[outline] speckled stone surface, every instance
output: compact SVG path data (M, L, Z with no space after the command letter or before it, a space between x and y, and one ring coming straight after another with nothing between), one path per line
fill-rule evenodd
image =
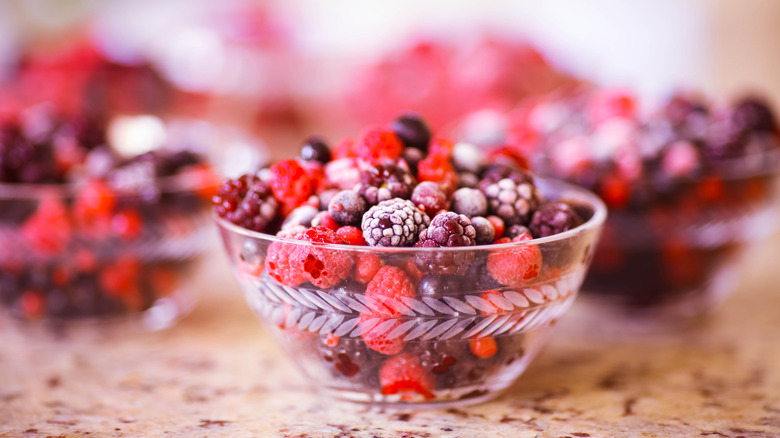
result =
M621 330L596 330L578 322L585 308L576 306L557 328L548 346L516 384L496 401L457 409L421 411L378 411L355 405L336 403L315 395L268 337L243 302L222 260L203 272L201 284L206 293L199 308L174 329L156 333L135 333L117 328L74 332L60 339L34 327L20 331L4 321L0 326L0 436L27 437L133 436L284 437L681 437L780 437L780 293L777 257L780 239L776 237L752 253L740 279L739 289L712 317L686 330L639 336L616 335Z

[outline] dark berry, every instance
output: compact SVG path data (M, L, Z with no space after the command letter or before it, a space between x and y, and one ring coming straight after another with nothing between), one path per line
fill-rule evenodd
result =
M318 213L318 209L310 205L303 205L290 212L290 213L285 219L280 229L285 230L293 227L300 226L308 227L312 226L312 221Z
M372 246L410 246L414 245L420 232L426 228L430 222L428 215L419 210L411 201L397 198L384 201L370 208L363 217L361 225L366 241Z
M380 202L394 198L409 199L416 183L415 179L411 174L406 164L403 160L395 161L390 160L370 167L361 172L361 182L358 191L365 199L369 205L375 205Z
M493 214L503 219L506 225L520 224L526 223L537 206L539 201L539 197L532 179L529 174L526 179L519 182L511 177L501 179L494 183L482 184L489 180L483 179L480 184L482 190L488 201L489 213Z
M488 206L488 201L484 194L479 189L465 188L460 188L453 195L451 203L451 209L456 213L465 215L469 217L478 216L484 216L487 214Z
M508 227L505 231L504 236L510 239L514 239L515 237L520 236L525 234L530 235L532 234L528 227L519 224L515 224Z
M489 220L480 216L476 216L471 218L472 225L474 226L476 233L475 241L476 245L485 245L492 244L495 239L495 228Z
M332 197L328 207L328 211L337 224L342 226L349 225L359 226L363 216L368 208L364 197L352 190L343 190Z
M734 109L732 114L732 118L736 126L743 131L758 131L774 133L778 132L777 122L772 111L766 103L758 99L752 98L747 98L738 103Z
M402 155L403 160L405 161L410 169L411 174L416 177L419 163L425 158L424 152L416 148L406 147Z
M331 153L329 148L325 141L321 138L316 136L312 136L307 139L301 147L300 154L301 158L306 161L316 161L324 164L331 161Z
M212 200L218 215L233 223L248 229L263 232L275 217L278 209L278 204L272 195L269 185L256 176L244 175L237 179L226 181Z
M417 288L418 294L422 297L437 297L462 294L468 287L468 282L464 277L455 275L445 275L428 273L423 276L419 283Z
M450 202L445 191L437 183L426 181L418 184L412 193L411 198L412 202L422 211L430 216L434 215L440 211L449 209Z
M429 143L431 138L431 132L422 119L417 114L409 113L398 118L391 123L391 128L402 142L405 146L415 148L427 153Z
M529 226L531 232L535 238L545 237L563 232L574 228L582 224L583 221L576 211L567 204L560 202L543 204L534 214Z
M421 232L418 241L415 246L421 248L435 248L471 246L475 245L476 231L468 217L452 212L446 212L438 215L432 220L430 226ZM474 253L470 251L422 251L416 255L415 264L421 271L442 274L449 274L462 275L468 270L468 266L474 259Z

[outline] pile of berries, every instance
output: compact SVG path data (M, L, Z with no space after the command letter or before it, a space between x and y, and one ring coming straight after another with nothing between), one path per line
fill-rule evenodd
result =
M484 385L489 374L522 356L522 334L504 337L403 342L402 338L385 336L401 325L402 312L392 304L411 299L446 300L448 294L489 294L558 280L574 266L581 266L582 253L564 260L545 253L532 240L577 228L593 215L587 208L543 199L532 174L509 156L486 156L480 148L433 136L422 118L408 112L386 126L369 127L355 139L346 139L330 146L318 136L306 140L297 159L284 160L249 175L226 181L213 198L215 211L224 221L251 230L289 240L267 242L247 236L241 246L238 273L284 286L284 290L303 289L354 301L354 297L379 304L360 312L360 322L385 327L381 335L369 330L353 338L321 332L307 351L319 351L336 378L362 383L387 395L408 393L427 399L434 397L434 390ZM389 248L407 248L413 251L352 251L331 246L291 243L291 239L306 242ZM297 329L280 321L279 327L294 337ZM518 243L490 251L491 244ZM481 310L501 311L490 303ZM453 250L482 246L482 250Z
M178 251L168 239L184 239L197 228L195 217L203 219L217 184L216 177L202 156L184 148L162 148L134 156L124 156L106 142L106 121L79 115L65 117L39 108L6 120L0 126L0 280L0 302L21 318L51 317L72 318L105 315L148 309L159 298L175 291L178 274L194 256L192 248ZM161 245L169 245L164 252L154 249Z
M485 147L506 147L527 158L533 170L539 174L565 179L590 189L602 197L611 211L583 291L610 295L613 300L641 308L675 303L706 287L706 281L730 261L730 257L752 233L749 217L770 204L775 176L780 168L780 126L775 114L761 98L747 97L728 105L716 105L691 95L677 93L654 110L644 113L638 100L628 91L583 88L524 103L508 116L498 116L492 125L503 127L503 134L489 135L479 132L480 137L500 139ZM467 119L461 129L465 139L480 126ZM544 217L554 213L543 208Z

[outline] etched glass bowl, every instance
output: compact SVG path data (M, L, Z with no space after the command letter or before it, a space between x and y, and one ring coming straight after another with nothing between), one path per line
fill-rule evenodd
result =
M546 238L506 244L441 249L388 248L308 243L249 231L217 218L225 248L248 304L313 385L325 393L338 399L388 406L441 406L479 402L493 397L510 385L525 369L544 342L545 335L573 302L592 257L607 210L595 195L572 185L538 178L539 191L549 200L564 200L575 204L588 221L575 229ZM298 283L282 276L268 274L269 263L285 263L282 255L318 260L338 260L342 267L369 258L379 259L384 268L410 280L414 293L383 290L368 292L374 279L359 278L356 266L338 283L322 289L309 282ZM421 273L415 266L420 257L456 265L455 274ZM535 254L539 262L529 275L527 254ZM528 274L518 281L516 271Z

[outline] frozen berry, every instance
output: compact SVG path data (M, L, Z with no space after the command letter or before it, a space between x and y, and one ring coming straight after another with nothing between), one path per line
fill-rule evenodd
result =
M403 150L402 159L406 162L410 170L410 173L416 177L418 168L419 162L423 160L425 156L423 152L416 148L408 147Z
M421 297L438 297L450 295L457 295L461 294L466 290L468 286L465 282L465 278L460 276L452 275L442 275L429 273L423 276L418 285L418 292Z
M360 171L357 160L353 158L342 158L330 162L325 165L325 170L326 180L329 186L344 190L352 190L360 181Z
M27 219L21 228L21 234L27 244L37 251L44 254L59 254L66 248L72 236L72 226L69 219L66 208L60 200L53 198L43 198L40 202L38 208L34 214Z
M268 225L273 221L278 210L278 204L268 184L255 175L244 175L237 179L227 181L218 190L212 201L219 216L235 224L247 229L260 232L265 231Z
M341 227L336 230L337 235L341 238L347 243L351 245L360 246L366 246L367 244L363 236L361 229L356 227L347 225Z
M288 286L296 286L306 281L306 275L301 266L295 263L295 253L298 249L299 245L291 243L279 242L274 242L269 246L265 260L265 271L280 284ZM302 240L307 228L301 226L278 232L277 237Z
M458 172L459 188L478 188L479 178L477 174L469 172Z
M426 399L432 399L436 397L432 392L435 388L435 380L429 371L423 368L418 359L414 356L408 353L404 353L388 358L382 366L380 370L380 377L381 391L383 395L404 394L417 394Z
M478 216L484 216L487 214L488 206L488 201L484 194L479 189L461 188L454 193L452 199L451 207L454 212L465 215L469 217Z
M469 346L472 353L479 358L486 359L484 358L489 358L495 355L498 349L496 341L493 337L487 336L489 337L477 338L473 339L469 342Z
M388 160L380 164L377 164L366 169L361 172L361 183L358 190L361 195L365 198L369 205L374 205L382 201L395 198L409 199L416 184L416 181L410 172L406 164L403 160L395 161Z
M286 230L293 227L302 226L307 228L312 226L312 221L318 212L318 209L310 205L303 205L290 212L290 213L285 219L282 225L281 229Z
M538 238L545 237L563 232L575 228L583 223L582 219L573 208L566 203L560 202L543 204L534 214L530 223L529 227L534 237Z
M382 127L373 127L365 130L362 134L356 146L356 153L357 157L362 159L369 163L374 164L380 163L388 159L393 160L398 158L402 155L404 147L402 143L392 130Z
M476 231L468 217L452 212L445 212L435 216L427 229L420 233L419 239L415 246L421 248L432 248L470 246L475 245ZM464 274L468 269L469 264L474 261L474 253L470 251L424 251L417 254L416 259L416 266L424 272L460 275Z
M458 176L451 164L449 158L445 156L436 154L431 154L418 164L418 179L420 182L429 181L439 184L444 191L451 194L458 187Z
M453 151L453 163L459 171L465 171L473 173L477 173L485 163L485 157L482 151L477 147L469 143L460 142L460 143L455 144Z
M497 281L508 286L520 286L537 277L542 267L542 255L538 246L531 244L524 244L519 246L513 246L509 248L497 250L488 256L487 265L489 274ZM510 242L517 243L523 242L533 239L528 235L522 235L513 239L503 238L496 241L497 244Z
M485 245L492 244L495 239L495 228L489 220L481 216L471 217L472 224L476 230L475 245Z
M352 256L349 252L318 246L301 246L291 255L291 264L299 263L309 282L322 289L331 288L349 276L354 262ZM331 244L347 244L333 230L319 226L315 226L302 233L301 240L309 242Z
M401 302L401 297L414 298L415 294L415 287L408 275L402 269L392 266L382 266L376 273L372 279L368 284L365 293L366 299L374 301L379 311L375 314L390 317L398 317L402 314L391 304L394 302Z
M402 142L405 146L417 149L426 153L431 138L431 134L429 129L421 118L417 114L409 113L401 116L391 123L391 128Z
M433 216L440 211L448 209L450 204L446 192L435 182L426 181L417 185L412 193L411 198L412 202L423 212L431 216Z
M328 207L328 211L335 221L340 225L352 225L356 226L360 225L363 216L368 208L365 199L359 194L352 190L343 190L332 197Z
M306 161L316 161L324 164L331 161L331 155L329 147L323 139L316 136L308 138L301 147L300 154L301 158Z
M753 98L749 98L743 100L736 105L733 111L732 117L737 127L745 131L760 131L772 133L777 133L778 129L777 122L772 111L766 103L758 99Z
M284 160L275 164L270 168L271 174L270 184L275 198L282 203L285 214L304 203L313 192L315 187L313 182L303 167L295 160Z
M504 236L505 230L505 224L503 220L499 217L494 215L490 215L485 218L493 225L495 232L495 239L498 239Z
M312 220L312 227L323 227L335 231L339 228L339 225L327 211L321 211L316 214Z
M355 279L362 283L367 283L372 280L381 267L384 265L382 259L377 255L370 253L361 253L356 256L356 262Z
M539 197L537 193L531 176L527 174L527 178L523 181L518 182L512 178L505 178L490 184L484 184L482 189L488 201L489 212L503 219L506 225L520 224L526 223L537 206Z
M368 210L362 219L361 227L365 238L370 246L390 246L397 247L414 245L420 232L426 228L430 222L429 216L417 209L411 201L396 198L379 203Z
M528 227L517 224L509 226L504 232L504 236L510 239L514 239L516 237L523 235L530 235L532 234Z

